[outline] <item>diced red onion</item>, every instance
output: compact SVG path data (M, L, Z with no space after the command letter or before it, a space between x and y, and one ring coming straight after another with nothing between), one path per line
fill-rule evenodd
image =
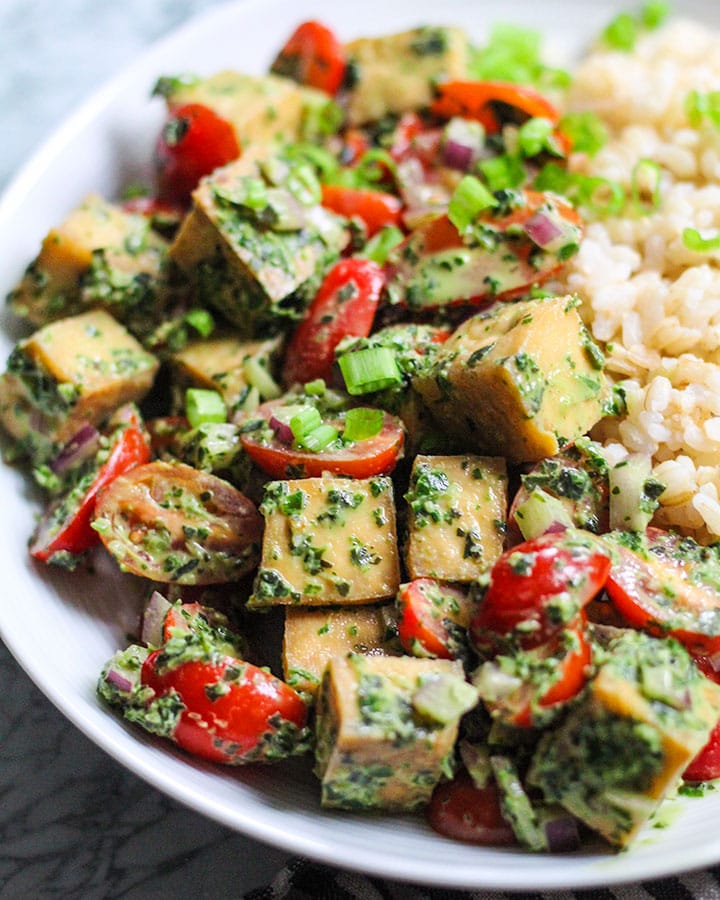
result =
M444 164L449 167L463 171L469 171L471 168L476 158L476 152L473 147L466 145L454 140L449 140L444 144L442 157Z
M92 456L97 451L100 436L98 431L90 424L86 422L65 445L54 460L50 463L50 467L54 473L60 475Z
M577 819L570 815L561 815L545 822L545 833L549 852L566 852L578 849L580 845L580 836Z
M169 601L158 591L154 591L149 600L143 615L141 633L141 640L145 645L159 647L163 642L163 628L166 616L171 607Z
M545 531L546 534L553 533L559 533L563 532L567 530L567 525L561 522L557 521L552 521L548 526Z
M114 669L109 669L105 676L105 681L117 690L125 692L130 692L133 687L133 682L124 674Z
M538 212L529 219L524 225L524 229L528 237L539 247L546 249L554 243L563 233L562 228L546 214L542 212Z
M294 437L289 424L280 420L280 419L273 415L269 420L269 425L273 430L277 439L282 443L289 446L293 443Z

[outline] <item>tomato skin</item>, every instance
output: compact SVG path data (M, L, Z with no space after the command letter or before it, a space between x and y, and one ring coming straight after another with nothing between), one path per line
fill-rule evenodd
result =
M283 375L286 384L304 383L320 378L330 381L335 349L345 336L366 337L370 332L384 285L384 270L372 260L352 257L338 261L328 272L306 314L291 338L286 351Z
M693 782L711 781L720 777L720 721L710 735L707 743L691 762L683 773L683 780Z
M614 557L606 588L614 606L630 625L656 635L673 637L685 645L692 654L698 656L713 656L720 651L720 626L716 625L715 634L703 627L703 620L717 619L720 614L720 596L714 586L703 584L697 577L697 568L692 560L678 558L672 554L678 540L677 536L652 527L646 530L647 553L642 555L625 546L613 543Z
M587 683L589 670L592 659L592 649L586 635L586 619L582 613L577 623L569 627L577 642L577 647L564 655L557 663L558 678L543 695L535 698L524 696L515 711L507 717L509 723L517 727L528 728L536 726L533 716L533 707L535 703L540 712L565 703L577 695ZM556 651L559 638L548 643L547 648L539 647L530 652L542 653L545 648L549 655ZM521 694L529 694L521 689Z
M536 647L554 637L567 623L555 621L550 610L551 603L563 594L569 595L578 612L604 587L612 562L599 543L569 541L566 533L549 533L520 544L503 553L491 569L490 584L477 613L470 624L471 639L482 656L491 656L500 651L511 636L524 650Z
M346 187L342 185L327 185L322 185L322 205L333 212L346 217L357 216L362 219L367 227L369 238L383 227L389 225L400 227L402 204L399 198L392 194L378 190Z
M151 449L148 440L140 425L133 423L124 428L118 435L107 459L82 497L78 506L71 510L65 520L53 535L47 535L46 531L54 506L42 520L31 543L30 552L34 558L47 563L55 553L64 552L79 554L98 544L100 539L98 534L91 526L98 494L117 477L151 460Z
M156 144L155 154L158 177L158 196L160 201L175 204L188 205L191 193L203 176L239 157L241 150L233 126L204 104L190 103L173 109Z
M434 791L427 812L429 824L439 834L452 839L487 846L511 846L517 843L511 826L502 816L499 791L493 781L482 788L476 787L467 772L461 772L452 781L440 783Z
M500 132L502 124L493 107L494 103L510 107L522 114L523 118L541 117L548 119L556 125L560 118L559 110L541 94L532 88L508 82L490 81L449 81L438 85L438 96L431 106L431 112L442 118L462 117L479 121L489 134Z
M402 586L397 598L398 616L398 635L404 649L410 654L445 659L458 659L462 650L453 634L453 626L464 629L470 620L472 607L466 590L458 586L439 582L431 578L418 578Z
M260 745L264 736L275 731L277 723L272 720L274 716L303 729L307 720L307 707L298 694L288 685L263 669L229 656L223 656L213 661L189 660L169 669L159 665L163 652L162 647L149 655L142 666L141 681L159 696L175 691L185 706L172 738L181 747L192 754L214 762L229 764L240 764L264 759ZM208 689L219 684L223 691L214 699Z
M404 442L404 430L398 419L385 412L382 430L375 437L360 441L342 450L315 453L297 450L282 443L276 439L266 443L261 441L251 431L241 435L241 441L245 450L252 460L268 475L276 479L307 477L319 477L323 472L360 478L367 478L391 473L401 456ZM253 417L271 418L276 405L273 401L262 405L253 413ZM337 424L332 420L328 419L328 424Z
M334 33L325 25L315 20L310 20L300 24L291 35L272 63L271 71L277 74L289 77L302 84L324 91L332 96L339 90L345 77L346 65L345 54L341 43Z

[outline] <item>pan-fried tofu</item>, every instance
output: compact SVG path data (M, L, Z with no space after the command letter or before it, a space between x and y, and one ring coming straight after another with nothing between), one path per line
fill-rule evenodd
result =
M530 462L556 455L561 448L584 434L603 416L609 400L609 389L603 371L604 359L582 323L574 296L563 296L496 304L491 310L475 315L460 326L437 353L432 366L412 382L436 420L466 450L505 457L511 464Z
M414 460L408 493L408 534L405 557L410 578L428 577L459 582L473 581L490 568L502 552L507 504L507 476L505 462L502 458L469 455L453 456L432 456L418 455Z
M266 487L261 509L265 519L262 558L249 603L253 606L284 605L355 605L395 597L400 581L392 481L386 477L357 480L326 476L322 477L270 482Z
M18 344L10 355L7 370L0 378L0 421L7 432L18 442L20 455L28 455L36 462L48 457L53 449L65 443L86 423L98 425L123 404L140 401L151 388L159 364L122 325L104 311L96 310L48 324Z
M458 661L350 654L333 658L327 666L318 698L317 715L316 770L322 781L321 800L323 806L356 810L360 809L409 810L425 805L440 778L451 773L453 750L458 731L459 710L446 721L427 717L417 699L423 687L434 681L465 685L462 666Z

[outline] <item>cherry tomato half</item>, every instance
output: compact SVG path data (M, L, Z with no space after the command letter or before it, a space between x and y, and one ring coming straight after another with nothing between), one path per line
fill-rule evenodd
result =
M233 657L222 656L207 660L189 660L176 665L163 665L163 647L148 656L142 666L141 681L160 697L174 691L185 706L172 736L173 740L186 751L214 762L237 764L267 759L273 735L288 724L299 729L306 725L307 707L299 695L288 685L265 670Z
M335 348L345 336L366 337L370 332L384 283L383 269L371 260L359 258L340 259L328 272L306 314L291 338L286 351L283 375L286 384L305 383L320 378L331 379Z
M301 84L322 90L331 95L335 95L343 83L346 67L345 54L341 42L329 28L317 21L306 21L299 25L279 52L271 66L271 72L291 78Z
M372 236L382 228L389 225L400 227L402 204L401 200L394 195L383 191L366 188L353 188L340 185L322 185L322 205L333 212L346 217L358 216L367 226L368 236Z
M695 655L713 655L720 651L720 597L713 574L715 564L710 560L707 579L703 579L703 556L707 551L689 539L654 528L648 528L643 542L635 548L613 541L613 562L606 589L615 607L630 624L654 634L671 635L681 642Z
M398 620L398 635L405 650L412 655L449 659L460 658L465 645L466 630L474 610L474 602L469 599L467 590L463 587L429 578L418 578L402 586L397 596Z
M508 638L513 638L526 650L546 642L567 626L604 586L611 566L609 555L591 535L569 532L549 533L520 544L503 553L491 570L489 587L470 625L471 638L477 649L486 657L503 650Z
M173 110L164 125L155 149L159 200L174 204L187 204L193 191L202 177L240 156L240 146L233 126L204 104L191 103L183 105Z
M49 562L55 553L63 552L79 554L99 543L99 534L90 526L95 512L98 494L118 477L136 467L148 462L151 456L150 444L137 419L116 433L107 459L100 467L89 484L80 483L70 494L53 504L41 520L30 545L30 552L33 557L43 562Z
M401 456L404 442L404 429L399 419L384 412L382 429L373 437L358 441L341 448L312 452L298 449L283 443L276 437L267 437L267 428L241 433L241 440L246 453L266 474L276 479L307 477L317 477L326 472L358 478L366 478L390 473ZM271 420L278 405L277 401L271 401L262 405L252 414L254 419ZM326 423L342 429L342 419L326 419Z
M502 815L499 791L493 781L482 788L476 787L467 772L461 772L451 781L441 783L435 788L427 812L428 821L432 828L443 836L456 840L488 846L509 846L517 843L511 826Z

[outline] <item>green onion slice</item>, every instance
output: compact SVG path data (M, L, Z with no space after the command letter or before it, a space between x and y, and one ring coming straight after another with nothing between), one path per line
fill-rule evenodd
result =
M448 210L448 217L461 235L469 226L474 223L477 217L482 211L498 205L498 201L481 181L477 177L470 175L465 175L458 184L450 199Z
M187 311L184 317L185 321L202 337L209 337L213 332L215 325L213 315L207 310L199 307L195 307Z
M337 359L348 393L353 396L369 393L387 388L402 383L402 375L395 360L393 352L389 348L383 347L371 347L343 354Z
M365 407L352 408L346 412L344 434L345 440L354 442L369 439L380 433L383 425L383 413L380 409Z
M336 441L339 436L338 429L328 424L321 424L316 428L304 434L297 442L300 447L311 452L320 452Z
M710 252L720 250L720 233L708 238L704 238L698 230L693 228L688 227L683 230L682 239L684 246L688 249L695 252Z
M185 395L185 406L186 416L192 429L205 422L220 423L227 422L227 412L224 400L218 392L206 389L188 388Z
M392 249L404 240L403 232L397 227L389 224L381 229L367 241L361 255L375 262L379 265L383 265L386 261Z
M316 408L311 406L307 406L299 409L290 419L289 423L294 439L299 442L309 433L315 430L322 425L322 420L320 414Z
M480 161L478 165L479 170L484 178L488 188L492 192L517 188L524 183L526 176L526 171L521 159L515 156L507 154Z
M657 163L648 159L640 159L633 168L631 179L631 198L637 209L650 212L659 209L660 203L661 169Z

